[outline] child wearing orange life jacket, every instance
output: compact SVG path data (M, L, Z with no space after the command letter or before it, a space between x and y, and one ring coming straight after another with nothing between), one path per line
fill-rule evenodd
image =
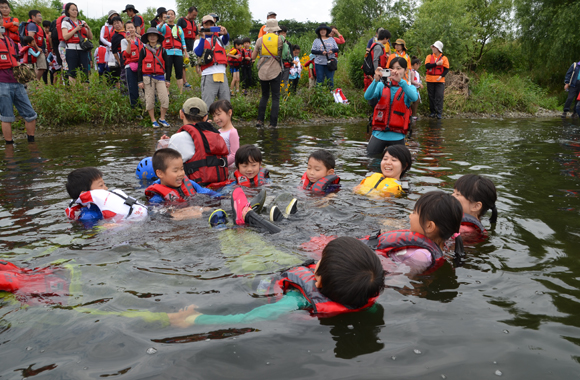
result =
M148 111L153 128L158 128L161 126L168 127L171 125L164 119L169 106L168 88L171 82L165 80L165 64L167 56L165 50L161 45L164 40L164 36L155 28L149 28L145 34L141 37L144 47L140 52L139 56L137 78L138 76L138 87L145 90L146 110ZM156 94L160 102L161 108L159 123L155 118L154 106Z
M223 100L219 100L215 102L210 106L209 111L215 124L217 124L219 128L219 133L226 143L229 153L227 157L228 165L228 169L234 169L236 153L240 147L238 130L232 125L233 108L229 100Z
M263 279L258 286L257 292L264 295L275 294L281 297L278 301L261 306L245 314L225 315L205 315L198 312L193 305L179 312L166 314L170 322L173 326L186 327L196 324L234 324L259 320L272 320L295 310L307 310L315 316L326 317L363 310L372 306L384 289L384 271L377 255L362 242L350 237L340 237L328 243L322 253L322 257L315 266L312 261L286 271L277 278Z
M234 173L236 184L247 187L258 187L270 182L268 169L262 167L262 155L260 150L255 146L251 144L240 146L235 155L235 162L236 170Z
M33 37L27 36L22 36L21 41L22 47L19 52L23 59L23 63L28 65L31 70L35 70L36 68L37 57L42 53L38 48Z
M95 51L94 56L94 61L97 65L97 69L100 77L106 72L108 71L109 52L106 46L99 39L100 45Z
M474 244L483 241L487 236L487 232L481 223L481 217L489 210L493 211L489 222L493 224L497 222L497 209L495 204L497 199L497 194L495 186L492 181L484 177L472 174L468 174L461 177L457 180L454 186L453 196L459 200L463 209L463 217L461 223L460 233L464 241L469 244Z
M308 159L307 170L302 176L300 186L302 189L310 191L316 194L326 194L340 190L340 179L335 173L335 161L334 157L330 152L321 149L311 153Z
M430 273L445 263L443 251L446 241L455 234L455 250L456 258L463 256L463 246L461 238L458 233L460 228L463 211L460 202L451 195L440 191L434 191L423 194L416 203L413 212L409 215L410 223L410 229L385 232L372 237L367 237L369 245L389 261L383 261L384 268L390 272L399 271L401 263L408 267L410 274ZM396 265L397 269L392 269L392 265Z
M236 92L239 92L240 82L240 67L242 63L242 40L236 38L233 42L234 46L227 54L227 61L230 68L230 72L232 75L232 80L230 84L230 95L233 96L234 94L234 87L236 90Z

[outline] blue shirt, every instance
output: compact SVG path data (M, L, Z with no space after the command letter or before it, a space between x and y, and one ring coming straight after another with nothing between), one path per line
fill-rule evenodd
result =
M401 80L398 86L391 86L391 103L392 103L396 93L399 89L399 85L403 89L405 106L410 107L412 103L418 100L418 94L417 89L413 86L408 84L405 80ZM384 85L382 81L378 82L374 80L367 89L364 95L365 100L379 99L382 95ZM372 135L381 140L386 141L397 141L405 138L404 134L387 131L373 131Z
M208 195L215 198L223 196L222 194L206 188L201 186L195 182L187 178L184 178L184 181L188 181L194 188L198 194L203 194ZM161 195L157 194L149 199L149 202L155 204L160 204L165 202L165 199ZM153 184L160 184L160 180L156 180Z

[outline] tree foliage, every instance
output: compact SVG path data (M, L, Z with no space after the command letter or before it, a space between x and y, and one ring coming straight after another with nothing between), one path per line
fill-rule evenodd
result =
M215 13L219 15L219 24L225 26L228 30L229 34L233 38L249 34L250 28L252 24L251 14L249 10L248 0L198 0L195 4L199 12L199 18L210 13ZM192 6L191 0L176 0L177 6L177 11L180 16L187 15L187 9Z

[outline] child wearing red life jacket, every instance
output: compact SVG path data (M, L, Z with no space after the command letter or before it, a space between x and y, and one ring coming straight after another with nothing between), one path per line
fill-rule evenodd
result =
M495 204L497 199L497 192L495 186L492 181L487 178L477 175L469 174L461 177L457 180L454 186L453 196L459 200L463 209L463 217L461 223L460 233L464 241L468 244L474 244L483 241L487 236L487 232L481 223L481 217L489 210L493 211L489 222L493 224L497 222L497 209Z
M240 88L240 67L242 63L242 39L235 39L233 43L234 47L227 53L227 61L230 68L230 72L232 75L232 81L230 84L230 96L236 95L234 94L234 87L239 94Z
M169 321L175 326L186 327L196 324L234 324L259 320L271 320L296 310L308 310L314 315L322 317L363 310L372 306L384 288L384 271L376 254L362 242L350 237L340 237L327 244L323 251L321 260L315 265L307 263L283 272L280 279L262 281L258 287L258 293L283 295L278 301L261 306L245 314L227 315L204 315L198 312L193 305L179 312L168 314Z
M302 175L300 186L302 189L310 191L317 194L326 194L340 190L340 179L335 173L335 160L332 154L325 150L321 149L311 153L308 159L307 171Z
M103 74L108 71L109 52L107 48L99 39L100 45L95 51L94 56L94 61L97 65L97 70L100 78Z
M199 185L185 176L184 166L181 154L177 150L170 148L164 148L156 151L152 159L153 168L158 179L153 184L146 188L145 194L149 202L158 204L169 202L186 202L196 196L196 194L204 194L213 197L219 197L222 195ZM178 219L201 217L203 211L210 211L210 208L194 207L188 207L182 209L177 213L171 216Z
M260 150L254 145L250 144L246 144L238 149L235 155L235 162L236 170L234 173L236 184L247 187L258 187L270 182L269 175L269 171L261 166L262 164L262 155Z
M213 121L219 128L219 133L226 143L229 153L227 157L228 167L230 170L234 168L235 164L235 155L240 146L239 139L239 135L237 129L232 125L233 108L229 100L222 99L215 102L209 107L209 112L212 116Z
M21 41L22 47L19 52L23 60L23 63L28 65L31 70L35 70L36 68L37 57L42 53L38 48L35 41L33 37L27 36L22 36Z
M243 46L242 53L242 63L240 69L240 79L242 83L244 91L244 95L247 95L247 89L253 86L252 75L252 58L251 40L248 36L242 39Z
M87 167L74 170L69 174L67 179L66 188L72 200L65 212L69 219L83 222L87 227L91 227L97 222L102 219L117 223L125 220L134 221L140 221L146 218L148 214L147 208L120 190L113 190L109 191L103 179L103 175L101 171L93 167Z

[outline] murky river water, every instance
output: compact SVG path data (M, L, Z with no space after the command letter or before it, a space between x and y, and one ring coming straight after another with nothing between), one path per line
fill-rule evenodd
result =
M63 212L69 201L64 186L69 171L84 166L98 166L105 174L106 184L143 199L143 189L133 173L140 158L151 155L160 133L48 137L0 150L0 258L28 267L41 267L62 258L74 266L82 281L82 290L60 300L61 306L34 305L27 307L11 300L0 301L0 377L9 379L25 377L71 379L110 377L179 379L252 378L479 379L573 379L580 375L580 197L580 126L566 121L532 120L420 120L408 145L417 156L409 175L412 191L406 197L379 201L353 195L351 190L375 165L364 155L365 125L310 125L259 131L249 127L238 129L243 143L258 143L274 181L268 192L295 191L310 152L321 147L334 152L343 188L325 207L315 206L314 199L300 198L299 212L278 235L261 235L247 229L220 231L209 229L206 220L180 221L157 219L141 225L112 230L86 230L68 222ZM253 294L252 277L239 268L248 241L287 253L299 261L309 257L300 244L319 234L361 237L373 230L408 227L407 216L420 194L437 189L450 191L456 179L469 172L489 176L498 187L498 224L491 228L486 217L482 222L491 231L488 241L468 248L465 265L455 268L450 262L429 277L404 278L384 292L374 312L363 312L324 319L313 318L305 311L297 311L275 320L231 326L195 326L185 329L165 327L142 318L113 315L124 311L173 312L193 303L205 314L243 313L268 301ZM264 250L264 265L254 266L253 274L267 275L283 267L281 257Z

